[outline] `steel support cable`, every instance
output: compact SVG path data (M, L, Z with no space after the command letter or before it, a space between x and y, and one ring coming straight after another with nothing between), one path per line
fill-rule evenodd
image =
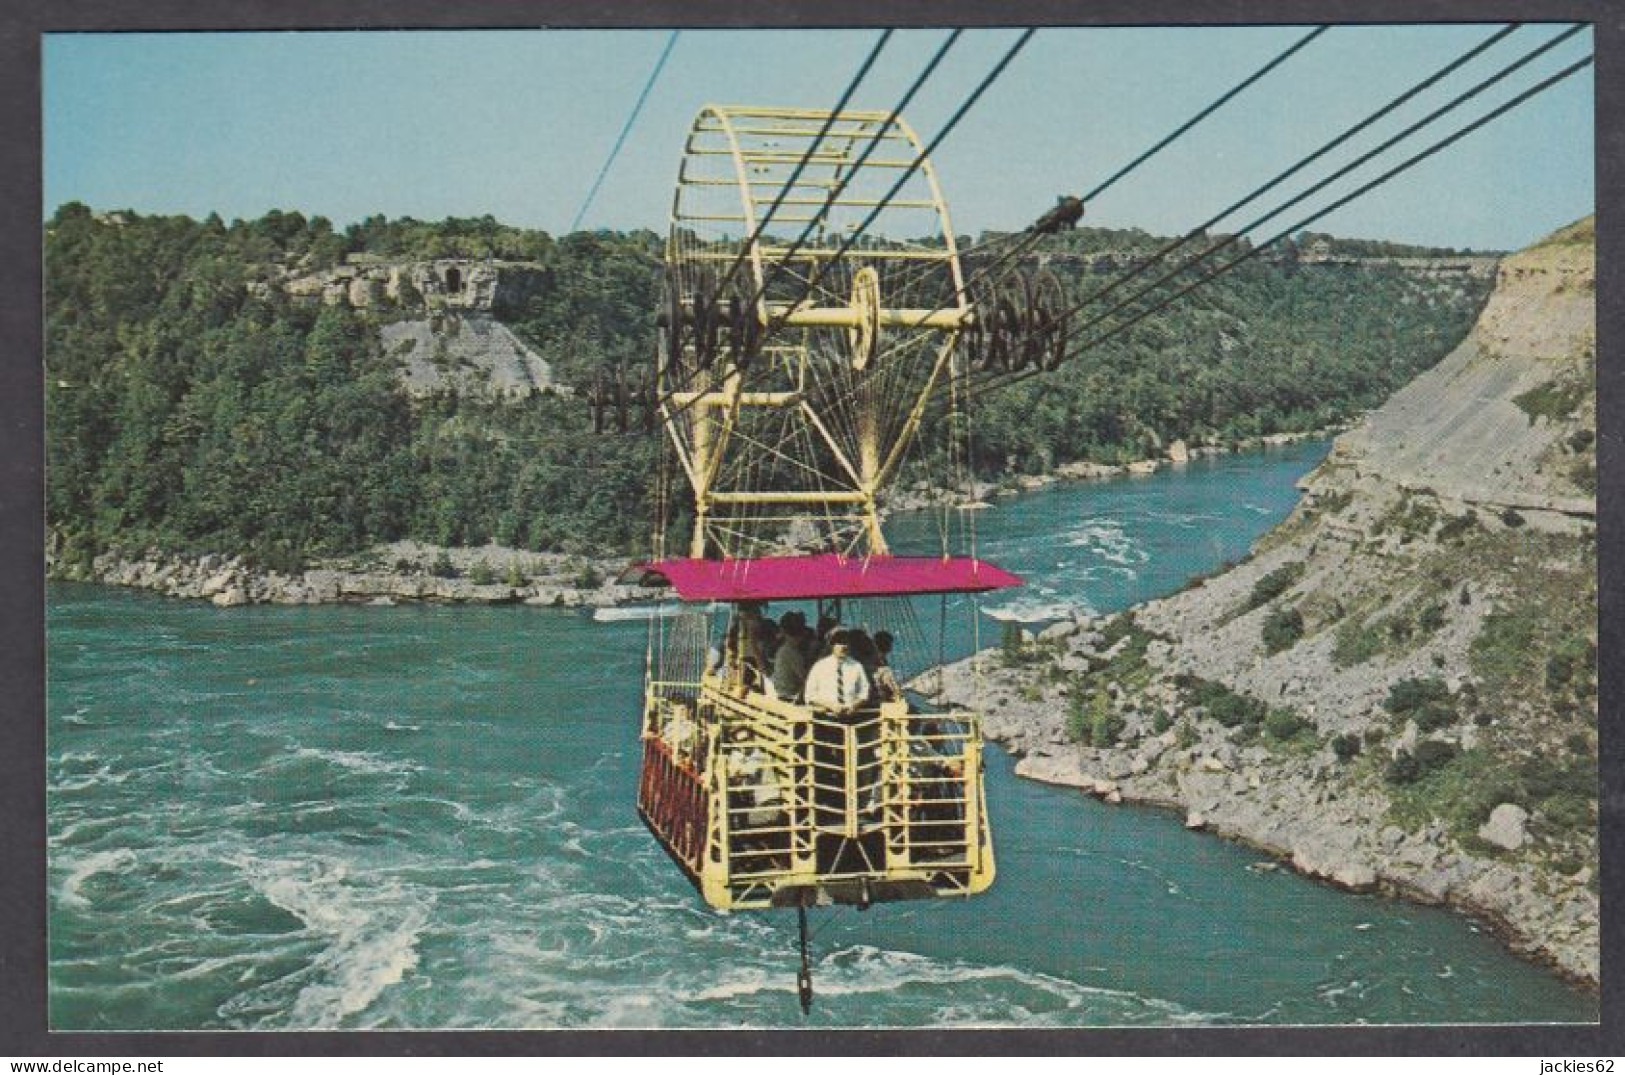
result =
M1036 32L1036 28L1028 28L1023 33L959 107L926 147L916 156L887 193L877 203L866 217L813 276L805 291L812 294L828 273L840 260L937 147L958 124L982 95L1000 75ZM782 330L785 324L783 317L774 319L765 327L759 344L764 346L775 332ZM671 412L673 417L681 414L697 402L699 396Z
M799 179L842 112L870 71L893 34L893 29L887 29L881 35L846 87L832 111L828 115L796 165L732 263L717 285L717 294L721 294L732 281L789 193Z
M1093 188L1079 200L1085 204L1098 196L1261 79L1330 28L1329 24L1322 24L1295 42L1209 104L1169 134ZM1039 241L1043 234L1035 225L1018 234L1021 241L993 262L981 268L960 287L941 305L927 314L927 318L946 309L1006 263L1023 256ZM1082 306L1075 306L1060 316L1062 321L1078 311Z
M822 280L840 261L932 154L1018 54L1036 32L1036 27L1024 31L924 148L918 153L892 186L854 230L846 237L814 276L808 288L809 293L814 291ZM784 325L783 318L775 318L766 328L763 335L763 342Z
M1324 144L1318 149L1188 231L1181 237L1166 244L1132 269L1068 308L1061 317L1069 318L1136 278L1231 214L1275 187L1369 127L1487 50L1517 29L1521 24L1511 23L1422 81L1402 93L1355 125Z
M827 274L845 255L936 149L942 143L985 92L1003 72L1036 32L1034 27L1024 31L924 148L920 151L887 192L814 275L806 289L809 294L814 292ZM848 404L869 379L859 374L836 401ZM784 318L776 318L766 326L762 338L764 343L776 332L783 328ZM680 413L691 403L675 412Z
M568 230L572 233L576 230L599 190L601 185L621 150L667 60L672 52L681 31L673 30L667 39L665 45L619 133L608 156L601 167L582 204L573 218Z
M744 243L717 289L719 295L733 279L764 232L768 224L855 92L888 42L893 31L888 29L881 36L848 85L774 200L768 211ZM780 263L795 253L815 228L817 219L824 214L880 143L879 137L872 139L860 158L858 163L827 198L825 205L808 224ZM918 78L905 96L904 103L911 99L947 51L946 44ZM765 294L770 280L765 280L743 305L748 312ZM668 391L663 398L663 403L685 389L686 385ZM904 104L900 104L888 120L888 127ZM688 409L690 403L678 409L677 415ZM949 41L950 45L960 32L956 30ZM758 346L766 343L765 333Z
M1092 200L1231 100L1329 29L1329 24L1321 24L1205 108L1185 123L1081 197L1085 203Z
M1225 249L1238 243L1245 234L1266 223L1364 165L1438 119L1460 107L1585 28L1585 24L1576 24L1562 33L1538 46L1495 73L1484 79L1378 145L1269 211L1240 227L1237 231L1118 302L1108 309L1092 316L1077 328L1079 332L1086 331L1153 292L1180 275ZM1026 371L1002 379L985 382L983 387L994 388L1026 378ZM1068 352L1068 359L1089 348L1085 346Z
M896 125L898 119L964 31L955 28L948 36L887 116L874 136L840 181L825 198L823 204L807 223L798 237L773 266L769 274L746 305L752 306L764 296L780 270L804 245L813 233L820 226L839 198L881 144L881 135ZM816 281L808 283L807 294L811 293Z
M1477 119L1319 210L1283 229L1238 257L1210 271L1200 278L1123 323L1080 346L1077 353L1100 346L1136 323L1168 306L1213 279L1253 258L1277 242L1305 228L1387 182L1591 64L1595 57L1589 55L1538 83ZM1045 371L1031 370L1003 383L984 385L972 392L973 397L1018 383Z

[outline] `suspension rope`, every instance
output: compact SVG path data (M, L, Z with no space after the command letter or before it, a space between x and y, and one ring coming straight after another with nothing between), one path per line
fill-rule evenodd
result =
M1330 28L1329 24L1321 24L1212 102L1158 142L1079 198L1079 216L1083 206L1098 196L1261 79ZM1052 210L1017 236L1021 240L991 263L979 269L941 305L927 314L927 318L949 307L974 286L989 277L1006 264L1026 255L1046 233L1041 224L1056 211ZM1063 320L1077 311L1076 307L1062 315ZM991 282L996 286L1004 277L1000 277Z
M1086 203L1092 200L1224 105L1329 29L1329 24L1321 24L1240 83L1222 95L1178 128L1099 184L1082 197Z
M1126 274L1122 275L1067 309L1062 317L1069 318L1137 277L1239 209L1285 181L1478 56L1516 30L1521 24L1511 23L1431 75L1402 93L1358 123L1324 144L1318 149L1188 231L1185 235L1165 245Z
M667 39L666 43L619 133L608 156L601 167L587 195L571 222L568 232L576 231L587 210L593 201L610 169L620 152L650 93L674 47L681 31L673 30Z
M927 145L919 152L886 193L871 210L850 235L846 236L829 260L822 265L809 286L812 291L845 255L936 149L946 138L1025 46L1036 32L1036 28L1029 28L1023 32ZM763 334L764 341L784 325L780 317L769 324Z
M935 71L963 31L956 28L948 37L920 72L841 180L827 195L822 206L812 215L795 241L770 267L762 282L743 305L749 310L765 297L770 287L827 216L839 198L881 144L883 133L895 127L900 115ZM730 276L749 254L762 232L760 228L744 245L730 270ZM825 132L836 119L858 81L855 80L825 123ZM803 296L812 296L826 274L823 270L806 281ZM764 347L775 328L771 324L761 338L760 345ZM895 190L876 206L876 213L895 195ZM692 401L679 408L673 415L679 415L693 405ZM803 158L804 165L817 144L816 139ZM790 187L788 182L778 195L781 200ZM878 45L868 60L871 64L880 50ZM792 180L800 175L800 165ZM668 399L678 390L666 393ZM859 75L867 70L867 62ZM840 257L839 252L829 265Z
M1594 56L1589 55L1533 86L1462 128L1438 141L1375 178L1319 210L1284 229L1232 260L1212 270L1172 295L1080 347L1079 352L1100 346L1136 323L1168 306L1213 279L1253 258L1280 240L1312 224L1380 186L1560 82L1592 64ZM972 395L1012 385L1043 371L1031 370L998 385L985 385Z
M1548 40L1453 98L1383 142L1277 206L1237 229L1235 233L1221 240L1078 326L1078 332L1087 331L1218 253L1240 242L1242 237L1358 169L1423 128L1464 105L1510 75L1584 29L1586 25L1578 22L1562 33ZM1028 370L986 382L982 387L995 388L1027 379ZM1068 350L1065 359L1069 360L1097 345L1097 340ZM1081 310L1085 302L1068 311L1069 317ZM1124 276L1125 280L1139 274L1137 269ZM1113 284L1102 290L1101 295L1118 285ZM1144 316L1136 316L1130 323L1137 323Z
M1330 28L1328 23L1314 29L1216 99L1154 145L1129 162L1076 201L1077 215L1081 216L1083 205L1095 198L1261 79ZM957 302L975 286L994 275L997 270L1029 253L1049 230L1044 226L1058 211L1052 209L1022 232L1012 237L1018 240L999 257L970 275L955 292L921 319L921 323ZM1080 307L1074 307L1061 316L1062 321L1078 311ZM1003 280L1002 276L991 281L993 287Z
M821 206L807 222L801 233L773 266L747 305L753 305L765 295L781 269L803 246L807 240L821 225L838 200L881 143L883 134L895 126L900 115L931 76L963 31L955 28L949 35L911 84L870 139L868 144L837 185L830 190ZM806 291L810 294L817 281L812 280Z
M846 87L834 108L828 115L765 213L717 286L717 294L722 294L734 278L787 196L798 180L848 103L866 77L893 34L893 29L887 29L881 35Z

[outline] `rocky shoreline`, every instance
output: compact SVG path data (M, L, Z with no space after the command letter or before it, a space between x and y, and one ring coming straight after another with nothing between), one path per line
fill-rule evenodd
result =
M614 582L626 565L626 560L531 552L494 545L476 548L447 548L408 540L375 547L362 554L323 562L296 573L261 569L246 563L243 557L212 554L189 556L149 550L138 553L104 553L96 556L88 572L71 573L48 561L47 577L143 589L182 599L207 600L221 608L263 604L298 605L332 604L393 605L403 603L513 604L565 608L612 606L647 598L647 591Z
M1075 482L1095 482L1151 475L1168 466L1179 466L1200 458L1279 447L1310 440L1329 438L1349 428L1346 423L1308 431L1267 435L1226 444L1187 445L1183 439L1171 442L1161 455L1122 464L1110 464L1082 461L1059 464L1047 473L1013 475L999 482L982 481L973 484L969 503L960 507L986 508L991 500L1021 495L1058 483ZM892 493L882 507L885 514L940 508L945 501L952 501L955 495L945 490L919 485Z
M1338 761L1327 744L1235 743L1233 730L1206 720L1188 719L1171 681L1170 647L1153 641L1148 651L1154 681L1134 700L1113 694L1127 718L1116 745L1099 749L1076 741L1068 728L1068 703L1034 684L1120 656L1131 639L1109 642L1109 620L1060 620L1026 639L1031 652L1045 655L1041 665L1011 665L999 646L926 673L909 685L940 704L971 707L982 713L984 734L1016 757L1016 776L1079 790L1105 802L1174 811L1187 826L1255 849L1270 858L1253 869L1287 869L1356 894L1376 892L1425 905L1448 907L1473 917L1517 954L1594 993L1598 988L1596 904L1593 869L1556 881L1536 864L1507 861L1505 844L1522 844L1522 822L1495 836L1505 842L1474 855L1437 820L1412 831L1383 821L1389 804L1380 792L1337 778Z
M920 685L942 701L981 709L986 734L1018 754L1018 775L1082 789L1105 800L1177 809L1188 826L1247 843L1308 876L1354 891L1377 891L1470 913L1522 954L1595 992L1599 979L1597 614L1594 223L1588 218L1501 262L1496 288L1466 341L1335 441L1325 462L1298 484L1305 494L1289 518L1259 540L1244 561L1110 619L1064 620L1033 634L1010 625L1003 645L927 676Z
M102 552L87 567L70 568L55 555L57 542L47 541L47 577L54 580L83 581L148 590L174 598L210 600L215 606L349 604L385 606L403 602L524 605L568 608L612 606L648 600L648 591L614 582L629 561L625 558L532 552L503 546L453 547L403 540L315 563L296 573L255 567L239 554L188 555L153 549ZM1249 439L1232 446L1206 445L1187 448L1183 441L1174 441L1163 456L1120 465L1079 462L1062 464L1046 475L1021 475L1001 483L979 482L972 491L972 504L985 506L987 500L1023 494L1058 482L1099 481L1152 474L1162 467L1229 452L1272 447L1333 435L1335 428ZM887 515L940 507L947 493L919 487L896 492L883 507Z

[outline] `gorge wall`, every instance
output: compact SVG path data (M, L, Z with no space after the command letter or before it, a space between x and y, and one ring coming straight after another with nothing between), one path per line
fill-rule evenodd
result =
M1518 949L1592 984L1598 972L1595 452L1595 249L1591 219L1505 260L1489 303L1465 342L1338 440L1324 463L1304 479L1301 505L1239 565L1109 621L1064 622L980 655L988 733L1021 754L1019 774L1087 789L1110 800L1154 803L1184 811L1189 823L1272 851L1303 872L1358 890L1378 889L1468 909L1493 925ZM942 696L970 703L970 661L945 675Z

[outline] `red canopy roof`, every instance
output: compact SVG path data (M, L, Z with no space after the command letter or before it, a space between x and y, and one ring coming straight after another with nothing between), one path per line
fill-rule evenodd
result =
M967 557L895 556L849 557L827 554L728 560L670 559L634 565L623 574L622 580L651 586L672 585L684 601L762 601L838 597L855 597L985 591L1022 585L1022 578L979 559Z

